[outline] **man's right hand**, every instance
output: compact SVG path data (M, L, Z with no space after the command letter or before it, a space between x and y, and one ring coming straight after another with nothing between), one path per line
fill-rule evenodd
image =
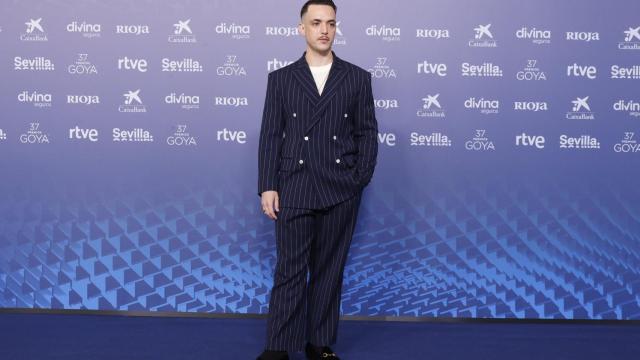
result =
M279 197L277 191L265 191L261 193L261 202L263 213L273 220L277 220L276 212L279 212Z

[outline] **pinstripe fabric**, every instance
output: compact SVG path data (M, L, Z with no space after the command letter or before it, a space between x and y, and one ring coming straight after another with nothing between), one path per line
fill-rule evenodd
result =
M355 195L369 183L374 171L378 148L377 136L378 130L375 115L370 72L338 58L334 53L333 61L324 90L319 94L304 54L299 60L269 74L259 141L258 182L258 195L267 190L278 190L281 207L320 209L336 204Z
M353 197L329 208L320 210L289 208L281 208L276 223L277 251L277 261L269 306L269 314L267 325L266 349L273 350L299 351L303 349L306 337L312 344L319 346L328 346L336 342L344 268L356 222L361 196L360 192ZM307 270L309 270L309 281L307 286Z
M302 351L306 339L318 346L330 345L336 341L344 268L354 229L363 188L369 183L374 171L378 148L377 137L378 129L375 115L370 73L333 55L333 61L322 95L318 91L304 54L294 63L269 74L259 144L259 165L258 194L268 190L279 191L280 209L276 223L277 260L269 306L267 329L266 350Z

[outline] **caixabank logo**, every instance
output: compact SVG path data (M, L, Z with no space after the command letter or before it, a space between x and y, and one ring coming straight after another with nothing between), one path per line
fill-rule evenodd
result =
M575 100L571 101L572 105L571 111L567 112L566 119L573 120L595 120L595 114L592 110L588 102L589 96L585 97L577 97Z
M445 118L446 114L440 102L440 93L435 94L429 94L425 97L421 99L423 103L422 104L421 108L417 110L416 115L417 117L426 118Z
M635 132L625 132L621 141L615 144L613 148L616 153L621 153L640 154L640 145L635 137Z
M173 32L168 36L167 41L174 44L189 44L196 43L197 41L196 37L193 33L191 26L191 18L184 20L178 20L178 22L173 25Z
M42 17L35 19L30 18L27 22L23 23L26 25L25 33L20 34L19 40L26 42L44 42L48 41L48 37L45 31L43 23L43 19Z
M452 146L452 142L450 138L446 135L440 132L433 132L429 134L421 134L417 132L412 132L410 135L410 146L422 146L436 148L449 148Z
M468 46L472 48L495 48L498 46L498 42L494 38L493 33L491 29L492 25L491 23L485 25L479 24L477 27L473 28L474 35L472 39L468 41Z
M29 127L25 133L20 134L19 139L20 143L24 144L33 145L45 145L50 143L50 135L42 130L40 127L40 123L35 122L33 123L29 123Z
M135 90L129 90L123 94L124 100L123 104L119 105L118 111L124 113L143 113L147 112L147 107L143 103L140 95L141 89Z
M618 43L618 49L623 50L640 50L640 26L634 27L630 27L624 31L624 40Z
M187 130L187 125L181 124L175 126L175 131L171 135L167 137L166 141L167 145L174 147L192 147L197 146L197 141L195 137L189 134Z

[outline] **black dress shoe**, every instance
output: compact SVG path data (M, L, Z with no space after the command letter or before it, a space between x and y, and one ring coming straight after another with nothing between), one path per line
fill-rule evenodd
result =
M255 360L289 360L288 353L289 352L284 351L280 351L264 350L263 353Z
M319 347L315 346L308 342L305 347L305 353L308 360L341 360L334 352L331 348L327 346L323 346Z

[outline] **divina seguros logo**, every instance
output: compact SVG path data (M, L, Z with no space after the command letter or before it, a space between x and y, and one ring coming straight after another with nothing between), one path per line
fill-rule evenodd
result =
M521 39L531 40L533 44L540 45L547 45L551 43L551 37L552 35L550 30L542 30L535 28L522 27L522 28L516 31L516 38Z
M94 24L88 23L84 21L80 22L76 21L73 21L66 26L66 31L70 33L79 33L83 37L91 39L92 38L96 38L101 36L101 24Z
M640 117L640 102L632 100L624 100L620 99L613 106L614 111L619 112L628 112L629 116L634 117Z
M372 25L367 28L365 32L367 36L380 38L384 41L393 42L400 41L401 37L401 29L398 27L392 27L385 25L377 26L379 25Z
M40 93L36 91L30 92L26 90L18 94L18 101L22 103L31 103L34 107L41 108L50 108L52 105L52 95L49 93Z
M173 92L165 97L164 100L166 104L173 105L178 105L181 109L188 110L199 109L200 99L199 95L187 95L183 93L178 94L175 92Z
M215 26L215 32L220 35L227 35L233 39L241 40L250 39L251 35L251 29L250 25L243 25L237 24L233 22L231 23L221 22Z

